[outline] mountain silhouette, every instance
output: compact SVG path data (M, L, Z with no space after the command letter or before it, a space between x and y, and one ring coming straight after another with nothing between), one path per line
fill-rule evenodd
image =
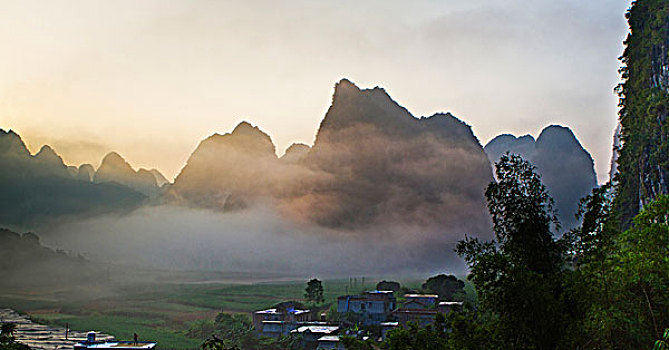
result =
M273 180L273 173L279 165L274 146L269 136L256 127L246 122L241 122L232 132L223 135L215 134L202 141L192 154L169 190L168 198L199 207L229 210L246 208L250 200L270 195L269 191Z
M502 155L507 152L518 154L533 164L536 168L554 201L564 231L577 226L578 222L574 216L578 209L579 200L588 195L597 184L593 160L591 156L583 147L569 128L556 125L552 125L543 129L536 141L529 135L516 138L515 136L507 134L497 136L486 145L485 149L491 163L497 162Z
M298 163L302 161L309 152L311 148L308 145L300 143L295 143L290 146L286 150L284 154L281 158L281 162L292 163Z
M48 146L43 146L37 154L31 155L19 135L12 131L0 130L0 166L3 170L0 174L0 225L21 228L31 228L60 217L89 215L136 208L144 201L145 196L127 187L116 184L94 184L90 182L91 166L83 166L74 173L64 163L54 150Z
M484 187L492 180L492 171L480 144L468 125L449 114L438 114L418 119L392 99L382 88L360 89L348 80L344 79L336 84L332 103L321 124L314 145L305 160L306 167L322 176L316 176L312 184L297 197L302 206L314 208L307 213L311 219L325 226L352 228L388 222L402 222L428 226L433 225L472 232L487 230L489 220L483 198Z
M134 170L128 162L115 152L111 152L103 158L101 165L96 172L94 178L94 183L117 183L128 187L151 197L157 196L160 191L154 174L145 169Z

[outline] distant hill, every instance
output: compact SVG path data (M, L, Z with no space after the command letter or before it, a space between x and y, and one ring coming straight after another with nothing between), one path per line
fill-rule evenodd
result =
M346 79L336 84L332 104L320 126L314 146L294 145L278 160L271 138L259 129L245 122L239 124L230 134L215 134L201 142L167 193L170 200L189 205L227 211L246 208L257 203L272 203L284 214L297 220L337 229L352 229L402 223L408 225L446 228L455 232L489 232L490 223L483 196L484 188L492 179L492 170L479 142L468 125L449 114L438 114L418 119L397 103L381 88L362 90Z
M142 204L146 196L125 186L115 183L94 184L90 181L92 174L92 167L84 165L78 169L68 168L54 150L45 145L34 157L30 153L18 134L0 129L0 191L0 225L23 228L35 227L52 219L71 216L82 216L117 211L131 210Z
M100 166L96 172L93 179L94 183L117 183L130 188L150 197L154 197L158 196L160 192L160 188L158 184L158 178L164 183L168 181L155 168L151 171L144 169L134 170L131 165L116 152L111 152L104 157Z
M487 144L484 148L491 163L497 162L501 156L507 152L518 154L533 164L541 175L541 179L554 199L563 230L575 227L578 223L574 216L578 208L579 200L589 194L593 188L597 186L593 160L590 154L583 147L569 128L555 125L551 125L545 128L536 140L530 135L519 137L507 134L497 136Z
M0 285L16 287L27 285L64 285L74 281L93 280L98 270L83 258L70 256L63 252L55 251L41 245L39 237L32 233L19 234L6 229L0 228L0 277Z
M280 165L275 152L275 147L268 135L246 122L241 122L232 132L223 135L215 134L202 141L192 154L169 190L168 198L199 207L226 210L230 210L246 208L250 202L261 197L271 197L272 184L277 177Z

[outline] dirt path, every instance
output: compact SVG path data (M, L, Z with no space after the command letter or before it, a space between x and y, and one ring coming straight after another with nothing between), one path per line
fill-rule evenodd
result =
M68 350L72 349L75 343L86 339L87 332L75 331L69 330L68 339L65 339L65 328L55 328L35 323L29 319L27 315L21 315L10 309L0 309L0 323L10 322L16 324L16 330L14 335L17 341L27 345L32 349L49 350L57 350L61 349ZM99 340L114 340L113 336L98 333L96 337Z

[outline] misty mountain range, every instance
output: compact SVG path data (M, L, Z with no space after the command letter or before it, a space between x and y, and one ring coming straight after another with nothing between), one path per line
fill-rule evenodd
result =
M380 87L363 91L347 80L342 80L335 87L332 104L321 124L313 147L293 144L282 158L277 158L274 145L267 134L245 122L241 123L229 134L211 136L199 145L168 191L167 198L176 203L225 211L245 208L261 202L270 202L284 215L298 221L336 229L354 230L379 225L396 224L442 228L455 231L489 233L489 222L483 196L484 187L492 180L492 170L483 149L469 126L449 114L439 114L426 118L417 119L394 101Z
M151 196L159 193L158 181L153 173L142 169L136 172L115 153L110 153L96 172L91 164L84 164L78 167L66 166L60 156L49 146L44 146L35 155L31 155L20 136L13 132L0 130L0 165L3 169L0 173L0 224L11 227L34 227L58 219L97 215L110 212L127 212L139 207ZM150 175L151 179L146 179L146 174Z
M417 118L393 100L382 88L362 89L345 79L336 84L332 103L321 124L313 146L294 144L279 158L271 138L257 127L243 121L230 133L212 135L200 143L171 185L158 170L135 169L114 151L105 156L97 170L87 163L77 167L67 166L49 145L32 156L18 134L11 131L0 131L0 192L0 225L29 229L52 220L117 212L128 212L145 205L167 204L225 212L239 211L258 206L269 206L291 221L325 228L329 230L377 232L381 234L389 227L416 227L449 235L489 236L492 230L483 194L487 184L493 181L492 165L505 152L517 153L534 163L555 200L563 225L568 228L577 224L573 217L578 201L596 185L592 159L567 127L548 126L536 140L529 136L500 135L483 147L468 125L449 113Z

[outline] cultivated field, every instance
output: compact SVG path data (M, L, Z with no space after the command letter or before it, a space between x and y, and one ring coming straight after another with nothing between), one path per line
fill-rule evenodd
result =
M303 299L306 280L283 280L279 282L218 282L186 281L180 279L166 282L156 281L145 283L112 283L82 287L54 289L46 288L0 288L0 307L5 307L29 314L35 321L55 326L63 326L67 323L71 329L84 331L95 330L114 335L119 339L132 339L133 333L137 333L141 339L159 341L159 349L198 349L204 339L188 337L186 333L192 322L199 320L212 320L218 312L246 313L265 308L282 301ZM348 288L350 280L323 280L325 303L332 303L340 295L373 288L378 280L368 278L364 286L359 281L354 288ZM404 281L407 286L416 287L420 285L420 281Z

